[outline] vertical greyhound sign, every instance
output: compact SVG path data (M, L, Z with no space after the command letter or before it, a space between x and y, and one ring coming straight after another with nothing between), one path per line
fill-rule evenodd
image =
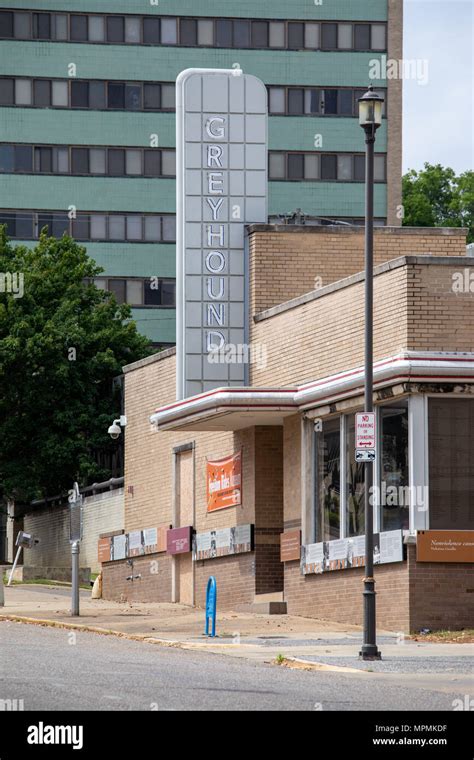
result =
M221 386L244 385L247 380L248 344L248 307L246 273L245 224L267 222L267 95L264 84L254 76L244 74L240 68L229 69L187 69L177 79L177 397L184 398Z

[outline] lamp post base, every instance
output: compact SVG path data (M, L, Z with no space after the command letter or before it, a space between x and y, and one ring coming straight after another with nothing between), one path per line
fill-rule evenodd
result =
M359 653L359 660L369 661L382 660L382 656L376 645L363 645Z
M374 579L371 575L364 578L364 589L363 593L364 605L364 642L359 653L359 659L371 661L383 659L381 653L378 649L376 642L376 596Z

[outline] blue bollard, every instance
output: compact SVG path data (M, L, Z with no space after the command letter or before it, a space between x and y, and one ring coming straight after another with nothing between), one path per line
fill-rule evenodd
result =
M206 620L205 635L208 636L215 637L216 633L216 613L217 591L217 586L215 577L211 576L208 581L206 596ZM212 633L209 635L209 622L212 618Z

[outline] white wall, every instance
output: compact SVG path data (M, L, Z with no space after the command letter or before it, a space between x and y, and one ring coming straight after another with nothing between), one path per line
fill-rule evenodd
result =
M40 543L33 549L24 551L23 565L27 566L44 567L71 567L71 549L69 541L69 519L68 506L55 507L37 508L24 517L24 530L40 539ZM80 567L90 567L92 572L100 572L100 565L97 558L97 549L99 534L124 529L124 489L120 488L93 495L85 498L83 506L83 538L80 548Z

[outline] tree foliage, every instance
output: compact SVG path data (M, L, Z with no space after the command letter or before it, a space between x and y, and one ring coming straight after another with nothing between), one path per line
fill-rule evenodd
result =
M474 171L467 171L457 176L453 169L425 163L423 171L410 170L402 179L404 215L404 226L413 226L446 227L464 227L469 229L468 242L474 242Z
M113 379L122 374L122 366L152 353L148 340L138 333L128 305L118 305L114 297L86 282L102 271L81 246L68 237L57 239L42 235L37 247L13 246L6 237L5 228L0 228L0 379L0 501L9 498L22 501L56 495L69 488L75 479L84 484L109 477L109 473L97 464L96 451L108 452L116 445L106 433L112 419L120 413L120 396L113 387ZM23 294L15 293L6 273L15 273L23 282Z

